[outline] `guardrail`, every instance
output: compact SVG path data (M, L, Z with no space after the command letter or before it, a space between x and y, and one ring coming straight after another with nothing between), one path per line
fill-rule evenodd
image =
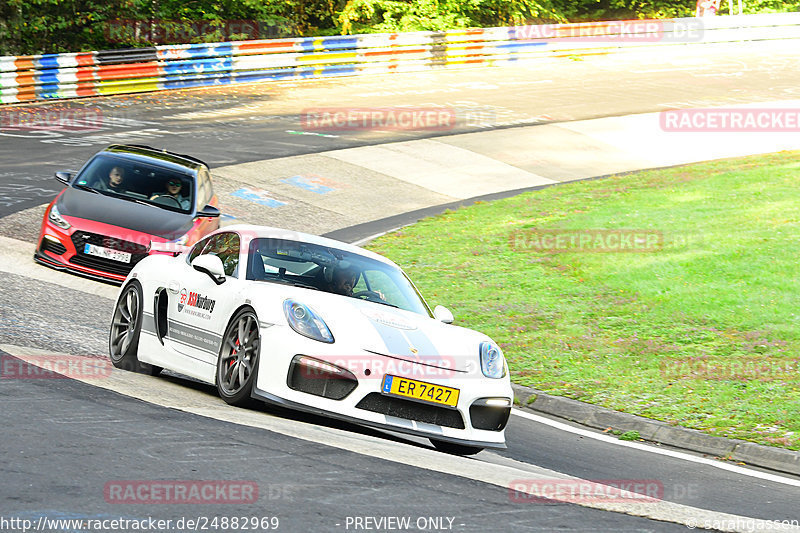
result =
M0 104L139 92L247 82L414 71L439 68L496 65L523 60L562 55L603 54L634 47L784 39L800 39L800 13L773 14L654 20L618 21L572 24L505 27L461 30L263 40L205 44L169 45L124 50L0 57Z

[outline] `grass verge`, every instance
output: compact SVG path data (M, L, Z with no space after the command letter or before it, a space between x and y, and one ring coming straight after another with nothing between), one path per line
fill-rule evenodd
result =
M422 221L374 241L369 248L400 263L432 304L443 303L453 310L457 324L483 331L501 344L509 363L512 380L547 392L723 436L800 450L800 152L783 153L726 160L567 184L452 211ZM622 245L627 252L606 251Z

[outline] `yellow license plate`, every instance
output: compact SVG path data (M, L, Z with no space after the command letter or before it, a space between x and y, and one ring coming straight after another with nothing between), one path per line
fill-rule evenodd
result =
M452 407L456 407L459 396L459 390L454 388L445 387L415 380L408 379L390 375L384 376L382 391L386 394L419 400L422 401Z

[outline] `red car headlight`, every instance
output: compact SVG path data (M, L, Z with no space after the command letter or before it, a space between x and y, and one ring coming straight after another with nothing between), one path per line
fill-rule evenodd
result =
M49 213L48 218L51 222L60 228L65 229L69 229L72 225L63 218L55 205L53 205Z

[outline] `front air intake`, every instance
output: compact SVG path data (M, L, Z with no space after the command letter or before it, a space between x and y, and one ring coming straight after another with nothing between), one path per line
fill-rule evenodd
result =
M358 385L358 381L352 372L323 361L302 355L296 355L290 365L287 380L287 385L294 390L335 400L341 400L347 397Z

